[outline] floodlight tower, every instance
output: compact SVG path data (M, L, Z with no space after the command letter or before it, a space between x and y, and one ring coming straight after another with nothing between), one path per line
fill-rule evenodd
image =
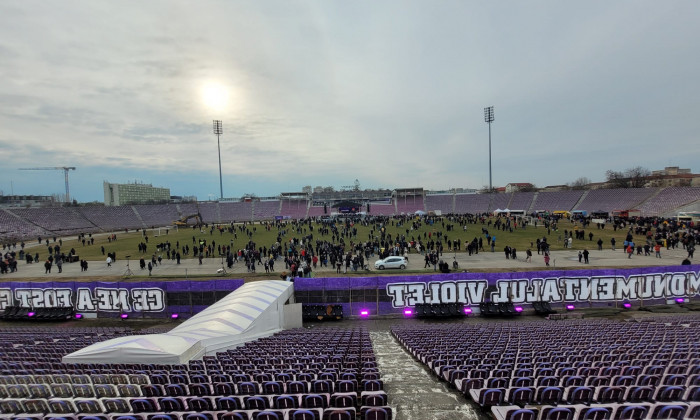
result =
M492 170L491 147L491 124L494 120L494 109L493 105L488 107L484 108L484 114L485 122L487 122L489 127L489 192L492 192L493 189L492 184Z
M213 132L217 135L218 157L219 162L220 184L220 199L223 199L222 174L221 164L220 141L220 137L223 133L222 122L221 120L213 120Z

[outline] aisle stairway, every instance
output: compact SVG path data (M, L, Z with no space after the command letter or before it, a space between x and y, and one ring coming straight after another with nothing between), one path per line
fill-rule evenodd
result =
M442 420L476 420L489 419L470 402L458 392L441 382L420 364L411 357L391 335L390 331L369 331L372 341L378 365L384 384L384 388L389 397L389 404L395 413L393 420L437 419Z

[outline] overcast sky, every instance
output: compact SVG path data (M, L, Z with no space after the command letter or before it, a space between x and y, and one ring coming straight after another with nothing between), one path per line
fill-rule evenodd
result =
M238 197L246 193L268 196L318 185L340 187L359 180L362 188L480 188L489 182L488 125L484 122L483 107L496 107L492 129L493 185L529 181L540 187L571 182L582 176L601 182L607 169L623 170L638 165L652 170L674 165L696 171L700 149L700 1L387 1L98 1L64 1L3 0L0 4L0 187L4 194L63 194L63 171L18 171L22 167L76 166L70 175L72 197L80 201L103 200L102 180L119 183L137 181L170 188L173 195L195 195L204 200L219 195L217 144L211 120L223 119L221 146L224 197ZM207 103L203 91L217 85L225 88L227 103L217 108Z

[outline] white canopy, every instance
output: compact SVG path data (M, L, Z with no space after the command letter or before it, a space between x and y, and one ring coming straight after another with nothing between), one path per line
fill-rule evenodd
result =
M214 304L167 333L121 337L94 344L63 357L63 363L141 363L178 364L242 344L260 337L268 336L281 330L284 324L283 309L284 304L293 294L293 283L275 280L266 280L247 283Z

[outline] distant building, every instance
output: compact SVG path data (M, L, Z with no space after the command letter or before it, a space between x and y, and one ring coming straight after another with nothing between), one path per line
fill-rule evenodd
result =
M134 184L115 184L104 181L104 204L107 206L116 206L134 204L145 204L166 203L170 201L170 188L154 187L150 184L132 183Z
M700 185L700 174L693 174L690 169L682 169L678 167L666 167L662 170L652 171L651 177L647 177L647 181L644 187L671 187L694 186Z
M56 197L52 196L24 195L6 195L0 194L0 207L42 207L53 206L57 204Z
M666 167L662 170L660 170L652 171L652 176L662 176L673 175L671 176L686 174L690 174L692 173L690 169L682 169L676 166L674 167Z
M508 183L505 187L505 192L508 193L522 191L532 191L534 187L534 185L530 183Z

